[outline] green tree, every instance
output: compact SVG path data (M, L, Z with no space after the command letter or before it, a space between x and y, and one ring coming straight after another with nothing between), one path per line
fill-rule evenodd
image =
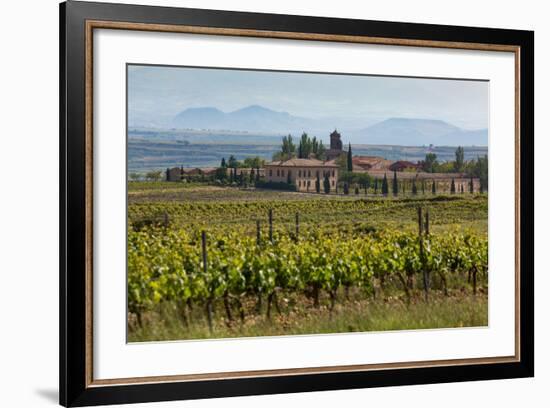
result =
M315 153L317 158L320 160L325 160L326 158L326 149L322 141L320 140L318 145L317 150Z
M317 159L324 160L326 157L326 149L321 140L318 140L316 137L310 138L305 131L302 135L298 145L297 154L297 158L310 158L313 154Z
M474 192L474 180L472 176L470 179L469 187L469 191L472 195Z
M392 189L393 195L396 196L398 195L398 186L397 173L395 170L393 176Z
M298 149L298 158L309 158L310 155L313 151L313 143L311 139L309 138L308 134L304 132L301 137Z
M343 190L344 194L347 195L349 194L349 187L348 183L344 183Z
M456 189L454 177L453 179L452 177L450 189L450 193L452 194L456 193Z
M220 167L222 168L226 168L227 166L224 156L221 161L221 165Z
M414 179L412 183L412 193L413 195L417 195L417 190L416 179Z
M347 156L347 171L349 172L353 172L353 168L352 153L351 143L349 143L348 151Z
M281 152L284 158L285 159L289 159L295 154L296 148L295 143L294 145L292 137L289 133L286 137L283 137L282 142Z
M382 183L381 189L381 193L386 196L388 195L388 183L386 174L385 172L384 177Z
M374 183L374 194L377 194L378 192L378 180L379 179L375 178Z
M249 157L245 158L243 162L243 166L247 168L255 168L257 169L261 167L265 164L265 160L258 156L254 156L256 157Z
M436 183L434 179L432 182L432 190L431 188L432 194L436 194Z
M422 167L425 172L434 173L438 164L437 159L437 157L435 153L427 153L425 157L425 159L422 163Z
M328 172L325 174L324 181L324 190L325 194L329 194L330 192L330 182Z
M464 164L464 148L460 146L458 146L455 152L455 157L454 168L455 172L460 172L463 170Z
M129 174L129 177L131 181L139 181L141 178L141 174L136 172L133 172Z
M232 155L231 154L228 160L227 167L231 168L235 168L238 167L238 162L236 158Z
M215 174L215 178L218 180L222 181L226 179L227 179L227 168L223 167L220 167L216 169Z
M480 157L478 157L474 167L474 176L479 177L480 187L480 192L483 192L484 190L488 190L488 182L489 184L488 175L488 159L487 155Z
M147 171L145 178L149 181L160 181L162 178L162 171L160 170L152 170L148 172Z

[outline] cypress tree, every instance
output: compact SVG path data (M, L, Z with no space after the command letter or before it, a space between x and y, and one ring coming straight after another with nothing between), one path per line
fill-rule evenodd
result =
M249 176L249 180L251 184L254 183L255 179L255 172L254 168L251 168L251 170Z
M471 177L469 185L469 191L472 195L474 192L474 182L473 177Z
M387 196L388 194L388 183L386 174L384 174L384 177L382 182L381 191L384 196Z
M355 189L355 194L358 195L359 193L359 188L356 184Z
M425 193L425 181L426 180L422 179L422 185L421 183L422 192L423 196Z
M393 195L396 196L398 195L398 184L396 171L394 169L394 172L392 188Z
M347 195L349 194L349 186L347 182L345 183L344 184L344 194Z
M316 192L319 193L320 193L320 179L319 172L317 172L317 174L315 184Z
M453 178L451 182L451 185L450 190L451 194L457 193L456 192L456 188L454 178Z
M375 178L374 185L374 194L377 194L378 190L378 180L379 179Z
M329 194L330 192L330 182L329 178L328 173L326 173L324 179L324 190L325 194Z
M221 167L224 168L226 167L226 162L224 156L221 161Z
M436 194L436 184L434 179L432 182L432 194Z
M354 171L353 170L352 154L351 143L349 143L349 145L347 157L347 170L350 172Z
M417 194L417 191L416 180L413 180L412 189L412 194L415 195Z
M290 171L287 171L287 184L291 185L289 184L291 184L291 175Z

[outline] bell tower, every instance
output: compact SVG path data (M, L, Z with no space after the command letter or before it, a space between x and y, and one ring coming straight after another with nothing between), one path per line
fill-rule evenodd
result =
M335 129L330 135L330 149L333 150L337 150L342 151L343 147L340 133Z

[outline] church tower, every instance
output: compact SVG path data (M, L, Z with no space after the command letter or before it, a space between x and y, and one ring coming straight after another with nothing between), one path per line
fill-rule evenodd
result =
M339 151L337 150L342 151L343 147L340 133L335 129L330 135L330 149L332 150Z

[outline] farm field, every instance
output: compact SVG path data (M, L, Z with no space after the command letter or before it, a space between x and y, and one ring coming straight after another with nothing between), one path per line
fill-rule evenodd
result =
M363 193L345 195L304 193L217 186L197 183L131 182L128 187L128 341L144 341L230 337L459 327L487 325L487 223L488 200L485 194L417 195L390 197ZM419 234L418 208L422 211L422 228ZM423 285L427 276L429 285Z

